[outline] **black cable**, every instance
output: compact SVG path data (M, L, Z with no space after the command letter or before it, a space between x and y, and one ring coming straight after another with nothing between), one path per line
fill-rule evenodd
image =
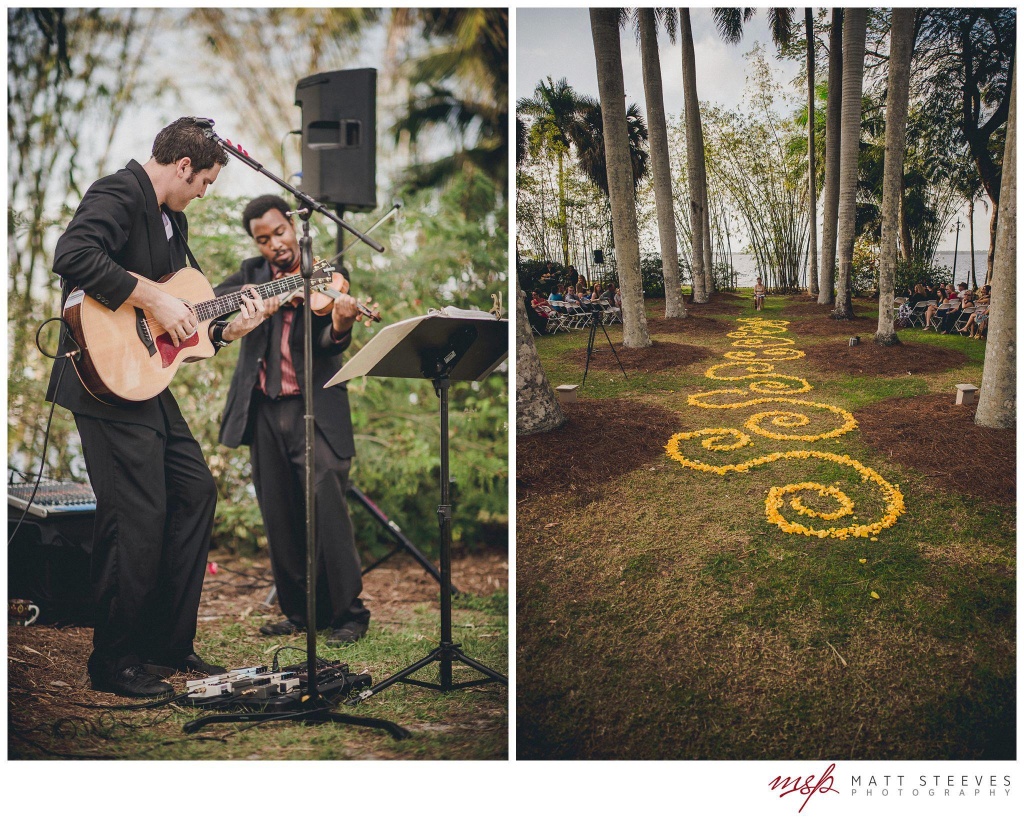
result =
M68 703L74 706L89 709L94 709L116 711L128 711L152 709L180 701L188 697L190 692L186 691L185 692L168 697L152 701L130 705L106 705L72 701Z
M38 350L43 356L54 360L61 359L61 366L54 389L54 394L58 389L69 359L81 355L81 348L74 340L70 333L70 327L64 319L58 317L49 319L41 324L37 330L35 341ZM40 335L44 327L54 321L59 321L65 328L65 342L72 344L74 349L61 355L57 354L51 355L42 348L40 341ZM35 485L24 510L8 540L8 547L12 543L27 515L38 490L46 464L46 452L56 403L52 401L50 412L47 420L41 457L39 471L35 478Z

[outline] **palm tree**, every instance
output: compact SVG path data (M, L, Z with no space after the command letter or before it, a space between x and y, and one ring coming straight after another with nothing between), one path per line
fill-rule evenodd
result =
M834 7L830 32L829 53L828 93L826 108L826 128L825 179L823 195L823 207L820 282L818 304L831 305L834 299L834 286L839 194L839 161L842 136L841 131L841 107L843 92L843 57L842 50L843 28L843 9Z
M839 185L839 207L837 233L838 276L836 284L836 303L831 316L838 319L853 319L852 294L852 266L856 229L856 204L859 142L862 110L862 89L867 10L863 8L848 8L845 13L842 51L843 55L843 88L841 112L841 137Z
M564 77L555 82L549 77L537 85L533 97L520 99L517 106L518 111L533 117L532 131L538 142L556 157L558 168L557 180L558 188L558 211L557 226L560 234L563 266L568 267L571 263L569 247L568 222L566 210L566 179L565 162L571 146L570 131L580 106L580 98Z
M576 154L576 165L607 197L609 193L606 157L604 143L604 128L602 110L599 102L588 96L578 96L576 114L569 125L568 135ZM634 199L638 193L643 180L649 174L648 129L638 105L632 102L626 109L626 125Z
M666 121L657 35L657 25L659 20L665 24L671 41L675 41L675 16L665 16L665 9L643 8L634 10L633 18L641 50L643 74L650 138L650 154L654 177L654 184L665 291L665 318L684 317L686 312L682 296L678 263L678 250L669 159Z
M480 172L493 182L497 193L507 195L508 147L508 10L503 8L448 8L444 9L394 9L389 36L396 36L403 26L420 24L423 31L438 43L426 55L410 62L407 67L412 97L392 129L397 139L406 134L414 143L421 133L438 126L447 128L459 137L459 147L450 155L409 168L405 179L413 190L436 187L460 174Z
M691 238L691 274L693 285L693 298L695 303L707 303L710 292L707 283L708 271L704 254L707 192L706 175L704 168L703 141L696 84L694 48L688 8L679 8L680 35L682 50L682 70L684 94L684 108L687 150L687 174L689 191Z
M591 8L590 13L602 114L609 195L614 228L616 263L622 292L623 330L623 346L637 348L651 346L644 307L633 183L633 177L626 126L626 108L619 39L618 12L613 8Z
M815 134L815 41L813 17L813 10L807 6L805 12L806 52L808 91L808 167L809 225L809 251L808 294L812 297L817 297L819 292L818 273L816 163L814 138Z
M713 8L713 14L716 24L723 39L732 44L738 44L742 38L744 25L751 20L756 12L757 8ZM787 45L792 35L793 27L793 10L789 8L767 8L768 20L772 35L773 41L777 46Z
M1015 68L1007 92L1010 97L999 206L1001 211L997 225L993 262L991 301L988 336L979 402L975 418L976 424L996 428L1015 428L1016 390L1016 318L1015 303L1016 265L1016 126Z
M882 221L878 327L874 339L876 344L889 346L900 343L895 331L892 306L894 298L894 282L905 149L911 60L913 48L915 11L907 8L893 8L890 37L889 78L886 100L885 147L883 182Z

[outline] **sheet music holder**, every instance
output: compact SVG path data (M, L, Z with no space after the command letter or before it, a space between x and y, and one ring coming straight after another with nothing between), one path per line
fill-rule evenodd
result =
M433 379L434 375L425 376L422 370L421 352L434 350L446 345L450 335L464 325L476 328L477 339L459 359L449 376L451 380L481 381L489 375L507 358L508 342L508 321L495 319L489 312L445 308L444 312L435 312L394 323L382 329L325 384L325 388L362 376Z
M358 703L398 682L402 682L445 692L492 682L508 685L507 677L466 656L452 640L451 607L451 534L452 512L450 500L448 433L448 392L452 380L481 381L506 359L508 354L508 321L496 319L488 313L449 308L387 326L342 367L325 387L361 376L430 379L440 400L440 487L441 503L438 508L441 564L441 642L427 656L372 687L360 691L349 703ZM482 674L484 678L458 682L452 680L452 662L461 662ZM433 662L440 664L440 683L426 682L408 677Z

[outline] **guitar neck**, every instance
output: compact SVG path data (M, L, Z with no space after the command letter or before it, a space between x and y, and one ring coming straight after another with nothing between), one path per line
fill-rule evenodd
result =
M199 322L218 318L236 311L241 308L243 291L241 290L207 301L194 305ZM263 299L291 292L303 286L303 278L301 274L295 274L254 286L256 290ZM324 278L314 278L310 280L311 287L320 287L331 283L333 279L329 276Z

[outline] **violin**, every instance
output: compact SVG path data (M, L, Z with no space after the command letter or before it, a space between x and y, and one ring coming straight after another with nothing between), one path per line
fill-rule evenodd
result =
M310 307L312 312L319 316L327 315L333 308L334 301L342 294L349 291L349 280L341 273L336 271L333 267L327 266L323 272L331 271L332 280L330 285L318 287L311 295ZM367 326L371 322L381 322L381 316L375 305L369 307L356 299L356 305L360 313L367 321ZM304 290L300 288L282 297L282 303L292 302L300 305L304 297ZM315 263L320 263L319 259L315 259Z

